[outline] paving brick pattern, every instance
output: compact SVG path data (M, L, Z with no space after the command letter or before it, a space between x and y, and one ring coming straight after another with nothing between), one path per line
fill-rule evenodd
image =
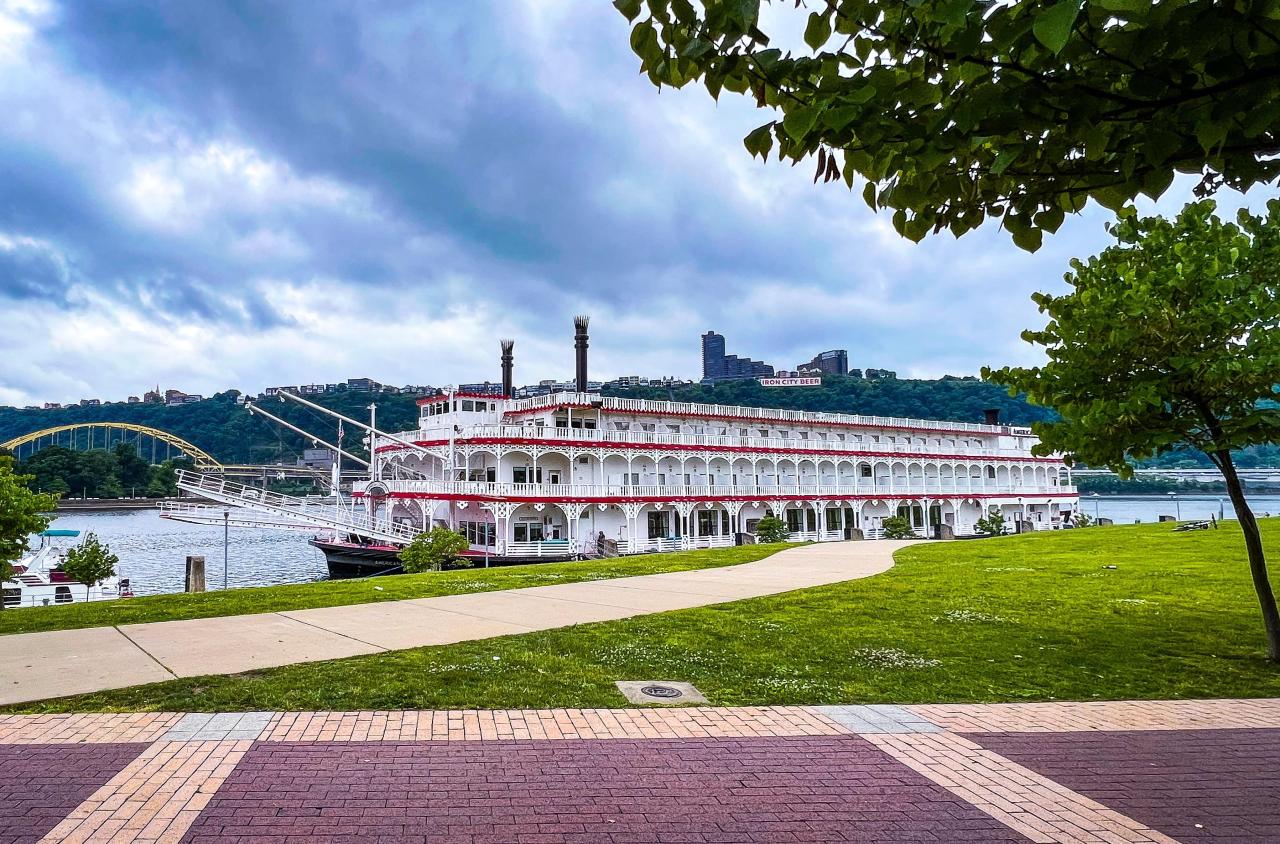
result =
M123 713L113 714L0 715L0 745L15 744L112 743L152 742L156 740L180 720L184 716L174 713Z
M146 744L40 745L10 743L0 746L0 844L33 844L146 748Z
M81 803L41 840L50 844L167 844L177 842L204 808L252 744L248 741L158 741L148 746L137 758Z
M837 734L851 732L813 707L771 707L632 709L489 710L355 712L335 713L277 713L262 738L268 741L376 741L669 738L769 737Z
M949 733L920 733L892 734L878 733L865 737L875 746L1010 828L1018 831L1039 844L1178 844L1174 840L1130 818L980 746L962 736Z
M1014 842L1026 839L851 735L822 737L652 740L259 743L250 750L183 840L192 844L271 842L282 844L346 841L599 844L603 842L736 842L953 841Z
M595 709L0 716L0 842L192 842L300 844L304 841L613 842L1025 841L1135 843L1280 841L1280 700L982 705Z
M1280 842L1280 729L1244 730L1163 731L1041 734L1033 733L979 735L972 737L984 747L1185 842Z
M1280 699L1221 700L1056 702L1006 704L918 705L906 708L947 730L963 733L1005 732L1038 732L1263 728L1280 726Z

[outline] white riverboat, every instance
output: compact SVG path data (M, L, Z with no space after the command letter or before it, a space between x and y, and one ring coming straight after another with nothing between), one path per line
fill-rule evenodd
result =
M471 556L506 562L715 547L747 541L767 514L783 519L793 540L818 541L881 537L885 518L904 515L921 537L973 536L979 519L998 511L1016 531L1056 529L1067 525L1078 506L1078 495L1062 457L1031 454L1037 440L1029 428L1002 424L992 411L983 422L929 420L609 397L588 391L586 319L576 323L577 389L526 399L512 399L512 342L502 343L502 394L448 392L420 400L419 422L413 431L387 432L342 416L372 436L368 478L352 485L353 507L326 519L306 515L285 497L241 488L222 479L183 474L183 489L224 504L246 506L333 530L333 536L313 543L326 553L332 574L369 574L395 567L397 549L433 526L446 526L467 536ZM291 394L280 396L329 414L333 412Z
M69 578L61 568L71 541L81 536L80 531L52 529L39 534L39 545L15 564L13 578L3 582L3 606L7 609L11 608L58 605L89 601L111 600L132 595L129 579L113 576L96 585L86 586Z

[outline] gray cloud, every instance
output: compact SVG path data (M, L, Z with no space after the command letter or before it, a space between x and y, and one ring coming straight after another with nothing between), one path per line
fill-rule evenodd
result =
M908 245L843 188L814 188L799 170L749 160L740 137L766 117L741 100L710 101L702 89L659 93L638 75L624 20L606 3L488 0L442 4L403 2L100 2L63 4L26 22L31 34L7 66L0 43L0 104L11 118L0 125L0 241L28 245L0 252L0 309L37 301L57 315L112 308L114 334L89 333L80 354L91 360L94 342L137 349L162 372L136 367L101 373L103 394L122 393L163 374L202 391L302 379L331 380L360 372L392 380L438 382L484 377L497 330L521 337L521 369L530 379L563 374L566 323L573 312L595 312L599 374L695 374L698 332L713 327L728 334L734 351L789 366L833 345L849 348L856 364L938 375L1024 355L1015 333L1037 318L1028 293L1057 283L1070 255L1092 252L1102 241L1100 214L1070 221L1035 257L1018 252L998 230ZM195 326L234 340L236 350L145 336L145 326L164 325L169 338ZM400 355L367 337L327 336L345 325L406 339ZM28 385L0 374L0 396L35 397ZM38 332L13 354L43 360Z

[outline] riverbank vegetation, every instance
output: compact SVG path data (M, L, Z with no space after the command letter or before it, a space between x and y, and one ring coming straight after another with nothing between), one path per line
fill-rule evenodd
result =
M644 555L578 562L537 564L316 582L301 584L235 589L194 594L171 594L106 601L0 611L0 635L21 633L294 610L499 590L726 566L758 560L789 546L784 543Z
M78 451L62 446L50 446L42 449L20 464L21 471L32 478L30 486L37 491L72 498L82 497L104 499L144 497L158 498L178 495L176 469L191 466L186 459L168 460L153 466L139 455L134 445L120 442L111 450L98 449Z
M226 677L200 677L26 705L20 711L482 708L625 706L614 681L655 678L693 682L714 705L737 705L1190 698L1280 696L1280 668L1266 660L1240 531L1233 522L1218 530L1175 534L1168 525L1108 527L911 546L898 552L894 569L867 579L732 603L495 639L279 668ZM1280 544L1280 518L1262 521L1266 543Z

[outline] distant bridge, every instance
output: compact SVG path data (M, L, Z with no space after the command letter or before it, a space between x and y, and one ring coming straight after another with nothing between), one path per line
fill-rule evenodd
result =
M162 446L167 460L176 451L191 458L197 470L218 471L222 465L203 450L183 439L167 432L147 426L128 423L106 422L83 422L38 430L0 443L0 447L13 451L20 459L25 446L28 458L46 446L61 445L75 450L108 449L119 443L128 443L141 449L143 438L149 438L151 447L151 462L156 464Z

